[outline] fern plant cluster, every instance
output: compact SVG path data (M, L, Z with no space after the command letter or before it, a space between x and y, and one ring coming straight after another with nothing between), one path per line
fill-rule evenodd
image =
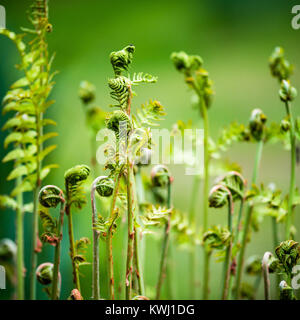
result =
M3 129L6 133L3 145L8 151L2 161L11 163L11 170L5 178L15 184L7 194L0 195L0 207L15 212L16 226L16 240L0 239L0 264L5 266L10 281L15 290L16 299L36 299L37 285L41 286L49 299L91 300L111 299L141 300L158 299L178 299L178 282L174 275L178 272L178 260L185 256L189 281L190 299L210 299L211 284L211 264L221 263L219 297L224 300L237 299L256 299L259 295L259 287L263 286L265 299L297 300L297 293L293 287L294 268L300 260L300 249L295 222L296 207L300 205L300 196L296 179L297 145L300 139L300 119L295 116L294 102L298 93L292 84L293 65L286 59L283 48L276 47L269 59L270 74L278 81L278 98L283 105L282 120L272 123L262 109L253 108L247 123L234 122L221 129L216 139L211 136L210 125L214 118L213 102L215 94L214 84L199 55L190 55L183 51L171 53L170 62L183 77L184 83L192 93L194 104L199 114L199 123L178 121L172 126L172 137L177 137L187 129L203 127L204 169L199 175L198 161L194 162L195 173L189 199L185 201L184 210L177 209L173 185L181 182L164 163L152 165L151 160L156 147L150 130L159 126L167 115L163 104L156 99L148 99L138 107L134 98L139 85L157 84L158 78L144 72L131 73L136 49L134 45L129 45L118 51L112 51L109 57L113 74L108 80L107 89L113 102L106 111L98 105L96 85L84 79L79 85L78 96L81 102L90 144L90 164L76 164L67 170L57 185L44 183L45 178L52 179L51 170L58 165L49 163L47 157L57 146L50 143L57 134L51 127L57 123L45 115L55 102L51 98L56 72L52 71L54 56L50 54L47 39L53 28L49 20L48 0L33 0L28 17L32 28L23 28L21 35L3 28L0 33L14 43L19 55L19 64L15 67L24 74L10 86L2 101L2 112L6 119ZM281 143L290 156L289 190L285 193L274 184L260 183L260 170L265 146ZM226 154L235 144L251 144L255 146L252 177L246 179L241 165L225 158ZM270 221L273 246L263 256L255 255L246 257L247 247L266 219ZM24 213L32 216L31 260L29 266L24 266ZM90 223L90 234L77 238L78 222L73 215L85 208L88 213L84 218ZM147 271L148 241L155 242L158 258L151 263L151 272L157 279L149 281ZM114 137L101 149L97 150L96 137L103 128ZM92 274L88 295L83 291L84 271ZM61 260L67 254L69 258L69 275L61 266ZM43 262L40 253L46 246L52 254ZM221 223L214 225L210 223L211 215L219 215ZM106 161L105 165L98 163L99 150ZM116 247L116 237L122 237L122 246ZM116 249L121 251L122 261L116 260ZM277 293L271 292L270 283L271 276ZM168 152L174 155L175 151L173 144ZM196 149L196 142L194 138L191 149ZM71 285L65 288L69 278Z

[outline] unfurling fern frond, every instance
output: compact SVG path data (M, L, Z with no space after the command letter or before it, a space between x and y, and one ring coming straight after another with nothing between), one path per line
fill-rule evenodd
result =
M120 76L123 71L127 71L128 67L131 63L133 58L133 54L136 48L132 45L130 45L125 47L125 48L121 50L116 52L112 52L110 55L110 60L115 73L115 76Z
M204 242L211 248L209 249L214 249L221 250L228 246L231 238L231 235L228 229L224 227L216 226L214 226L206 232L203 236L203 242Z
M46 208L43 208L43 209L39 211L39 213L42 223L43 231L44 231L41 237L41 239L43 242L55 245L59 240L57 236L57 230L58 224L57 219L53 218L49 212Z
M89 238L85 237L80 238L82 239L76 240L75 245L75 253L74 260L77 265L89 264L86 261L85 253L87 248L90 243L90 242Z
M110 94L113 99L117 100L119 104L118 106L123 109L126 108L130 94L130 88L132 84L132 83L128 78L121 76L120 76L116 78L109 79L108 84L111 90L112 90Z
M137 116L133 116L135 127L142 127L155 126L159 125L156 122L163 120L162 117L166 115L164 108L159 101L155 100L154 101L150 100L148 104L143 104L140 109L137 110Z
M161 224L165 221L172 210L158 206L157 207L153 205L149 204L145 205L143 210L144 214L140 217L144 226L144 232L150 232L149 228L153 226L157 226Z
M78 165L66 171L64 176L65 180L65 184L67 197L67 202L70 204L74 204L76 207L81 208L86 202L85 195L81 187L82 183L87 179L90 173L90 169L88 166L84 165Z
M155 77L149 74L145 74L142 72L136 74L136 72L133 76L132 83L133 85L137 85L141 83L156 83L157 81L157 77Z
M107 128L113 131L114 131L116 138L119 139L124 133L125 137L126 135L131 129L131 122L129 116L124 112L120 110L117 110L110 114L109 118L107 119L106 124ZM122 130L123 129L126 131L122 132Z

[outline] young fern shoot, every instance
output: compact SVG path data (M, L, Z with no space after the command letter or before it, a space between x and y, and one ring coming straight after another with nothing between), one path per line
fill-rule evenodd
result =
M39 197L39 203L45 208L56 208L59 203L61 204L60 211L59 219L55 221L47 211L41 210L40 213L41 218L45 232L42 236L42 240L51 244L55 246L55 255L54 260L52 288L51 295L51 299L55 300L59 299L60 284L59 273L61 250L61 243L63 235L62 230L63 226L63 222L65 210L65 201L63 193L59 188L53 185L47 185L40 190Z
M189 55L184 52L180 52L171 54L171 57L176 69L184 74L186 83L195 93L198 103L201 116L203 120L204 130L204 174L203 181L204 185L203 190L203 225L204 233L208 228L208 205L209 183L209 165L210 161L209 148L209 128L208 109L211 105L214 92L212 88L212 82L207 71L202 67L203 61L201 56ZM208 297L209 291L209 260L210 258L209 251L204 248L204 261L203 284L203 298L205 301ZM192 252L191 261L192 268L191 273L191 292L195 291L195 280L195 247ZM199 188L199 179L196 175L195 178L192 201L196 201ZM192 202L191 208L190 217L191 223L196 223L195 209L194 211L195 206Z
M80 209L86 204L86 200L85 195L81 187L82 183L89 177L90 171L89 167L85 165L78 165L66 171L64 177L65 181L66 197L66 202L65 211L67 216L68 222L68 227L70 246L70 256L72 264L73 276L73 283L76 289L80 292L79 266L85 262L85 258L80 252L89 242L88 238L82 238L75 242L74 237L72 211L73 206Z
M134 165L136 157L139 156L142 149L149 141L149 132L148 128L150 123L159 119L161 115L164 115L163 108L158 101L150 101L148 105L143 105L136 115L132 113L132 102L133 92L132 87L143 83L153 83L158 80L150 75L141 73L135 74L131 78L122 74L127 71L132 61L135 48L132 44L119 51L112 52L110 56L110 60L115 74L114 78L109 79L108 84L111 90L111 97L117 101L117 105L115 105L119 110L113 112L107 121L107 128L113 131L117 140L117 166L121 164L125 166L125 174L127 189L127 205L128 235L127 254L125 288L126 286L126 299L132 299L132 279L133 271L134 243L139 240L135 233L135 222L137 211L137 199L134 174ZM114 165L109 166L114 170L116 162L114 157Z
M171 223L171 218L172 210L168 214L167 221L165 227L162 249L160 264L159 275L156 290L156 300L160 300L161 290L167 267L168 250L169 246L170 239ZM166 205L168 210L171 210L171 184L173 180L170 173L168 168L163 165L158 165L152 168L151 175L152 183L154 187L167 188L167 201Z
M234 210L233 205L233 197L229 189L223 184L220 184L213 187L210 193L209 198L209 207L220 208L227 204L228 206L228 229L230 236L229 242L226 250L226 254L224 264L223 278L223 282L222 299L225 300L228 298L229 288L230 283L231 263L232 251L233 217Z
M260 165L265 135L265 125L267 118L263 112L259 109L253 109L250 119L249 124L250 133L252 137L257 143L257 147L256 154L252 176L251 185L251 189L257 182L258 172ZM238 299L240 295L240 291L244 262L245 250L249 233L251 222L252 215L253 211L253 206L249 204L246 210L246 214L242 234L242 240L241 247L238 258L237 271L235 287L235 298Z
M290 172L290 183L288 203L288 211L286 219L285 240L291 239L292 235L291 229L293 218L293 214L294 198L296 182L295 172L296 166L296 123L292 111L291 106L291 102L296 98L297 94L297 90L291 84L289 79L292 73L293 69L289 62L285 59L284 55L284 51L281 47L276 47L269 60L269 64L272 76L278 79L281 85L279 92L279 96L281 100L285 105L286 112L286 116L287 128L290 134L291 159Z

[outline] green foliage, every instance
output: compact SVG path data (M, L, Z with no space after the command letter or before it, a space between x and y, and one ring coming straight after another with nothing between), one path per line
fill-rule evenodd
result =
M80 238L82 239L76 240L75 245L75 253L74 260L77 265L82 265L89 264L86 260L85 253L86 255L86 250L90 242L89 238L85 237Z
M58 229L58 223L57 219L52 217L48 210L44 208L39 211L40 218L42 223L43 231L42 236L41 234L41 239L43 242L48 243L52 245L56 245L59 240L57 237Z
M164 207L151 205L152 204L147 204L143 206L143 215L140 216L141 220L143 224L143 232L146 233L151 233L151 227L156 226L162 225L166 220L167 219L169 214L171 214L172 210Z
M203 242L207 244L210 249L211 250L215 249L223 251L229 244L232 236L228 229L229 228L218 226L214 226L206 232L204 233L203 238Z
M3 114L10 113L11 116L4 125L3 130L9 131L4 143L5 148L10 144L14 144L14 149L7 154L3 162L14 161L14 169L8 176L8 180L14 180L21 177L21 182L12 192L12 196L31 190L35 187L38 179L44 179L54 165L48 167L40 170L39 165L49 153L51 153L57 146L51 145L42 151L44 142L58 134L54 132L43 134L43 128L48 125L55 125L55 122L49 119L43 119L42 115L54 102L48 99L54 85L53 78L56 73L51 73L51 68L53 57L48 57L48 49L46 39L46 34L51 31L51 26L48 21L47 2L35 0L31 8L29 19L33 26L33 30L27 29L23 29L24 33L32 38L26 45L23 39L25 34L16 34L6 29L0 30L0 34L9 38L15 45L20 55L20 64L16 67L22 71L24 75L12 84L10 89L5 96L3 100Z
M149 126L149 127L154 126L158 126L157 122L163 120L162 117L166 115L165 111L164 113L164 108L159 101L155 100L154 101L150 100L148 104L143 104L140 109L137 109L136 115L137 116L133 115L133 119L135 126L135 128L139 128Z

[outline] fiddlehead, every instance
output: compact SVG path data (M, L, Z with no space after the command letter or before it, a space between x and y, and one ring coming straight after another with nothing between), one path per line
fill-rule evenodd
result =
M39 197L39 201L42 206L46 208L56 208L59 203L61 204L60 215L58 220L56 219L54 220L48 212L41 210L40 215L43 223L43 227L45 232L42 237L43 240L55 246L55 252L53 274L53 282L51 296L52 300L55 300L59 298L60 286L60 275L59 271L60 265L61 241L62 241L63 233L62 229L65 210L65 201L64 196L62 190L57 187L53 185L49 185L44 187L40 190Z
M36 276L39 283L43 285L48 285L52 283L53 279L53 264L51 263L44 263L40 265L39 265L36 270Z
M266 115L259 109L254 109L251 114L250 120L249 123L250 132L254 139L258 141L262 140L264 134L265 126L267 119Z
M279 285L280 293L280 300L296 300L296 297L295 297L293 288L288 285L286 281L282 280Z
M84 105L86 105L94 101L95 99L95 93L96 89L94 85L88 81L82 81L80 84L78 93L79 97Z
M106 123L107 128L113 131L114 131L116 138L118 139L120 138L120 134L124 134L125 133L127 135L130 130L131 130L132 126L129 116L124 112L120 110L117 110L110 114L110 115ZM122 132L122 128L126 132Z
M84 165L78 165L66 171L64 176L67 196L67 200L70 205L73 204L80 209L82 205L86 203L85 196L82 190L81 186L84 181L86 181L89 176L90 172L90 168L88 166Z
M102 177L102 179L100 179L97 181L96 188L97 193L102 197L108 197L112 195L114 190L114 181L111 179L107 177Z
M153 167L151 171L151 178L153 186L165 188L166 187L172 182L172 178L170 174L169 170L166 166L162 165L157 165Z
M78 165L66 171L64 176L65 180L66 194L66 212L68 220L69 237L70 245L70 255L72 264L73 274L73 283L80 292L80 286L79 273L78 269L80 264L85 263L85 259L83 255L79 251L87 245L87 241L85 239L81 239L75 242L74 237L73 231L72 210L71 206L74 205L78 208L81 208L86 202L85 194L82 189L82 185L84 181L86 181L89 176L90 172L90 168L85 165Z
M281 100L281 101L286 102L293 101L297 96L297 92L296 88L292 86L289 80L282 80L281 85L279 92L279 96Z
M285 59L284 54L284 49L280 47L276 47L271 55L269 59L269 65L272 76L276 78L281 82L283 80L289 79L293 72L293 66Z
M296 265L300 258L300 248L299 243L294 241L295 240L288 240L281 242L279 246L275 248L275 252L286 273L290 279L292 274L292 270L295 265Z
M53 185L47 185L40 190L39 195L39 201L41 205L47 208L56 208L58 204L64 202L64 198L62 190L57 187Z
M110 61L114 70L115 74L116 77L121 75L123 71L127 71L129 66L131 63L133 59L133 54L135 51L135 47L132 45L128 45L123 49L119 51L113 52L110 55Z

